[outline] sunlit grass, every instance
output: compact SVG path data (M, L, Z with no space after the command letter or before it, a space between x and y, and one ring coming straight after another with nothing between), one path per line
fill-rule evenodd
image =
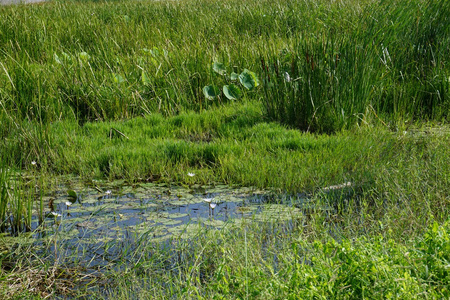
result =
M225 82L213 73L212 62L220 62L229 74L247 69L257 73L262 84L255 90L244 94L247 98L264 100L265 113L271 118L305 130L331 132L380 119L386 123L422 119L446 120L448 110L449 69L446 61L449 54L449 23L450 5L445 1L430 2L419 0L385 4L374 1L291 1L284 3L269 1L248 1L244 3L233 1L189 1L131 1L121 2L53 1L44 5L1 7L0 45L0 96L2 100L1 114L4 119L32 119L43 123L63 119L77 119L80 123L96 120L115 120L158 112L167 115L175 115L184 110L200 111L230 101L224 96L207 99L203 93L204 86L221 85Z
M293 299L330 298L335 299L448 298L450 164L448 119L450 76L448 61L450 1L319 1L235 1L182 0L178 1L52 1L38 5L0 6L0 230L14 236L0 235L0 298L65 296L128 299L213 299ZM230 223L220 230L200 228L193 239L176 239L164 245L145 238L101 245L102 249L116 249L115 256L99 273L88 270L80 252L71 253L68 245L54 236L36 248L20 233L29 230L32 215L37 213L39 221L44 222L44 194L55 175L74 174L91 184L96 179L124 179L130 184L149 180L190 187L220 183L261 188L292 197L307 193L315 205L305 208L286 223L255 220ZM235 77L245 69L258 78L259 85L249 90ZM213 213L214 199L204 198ZM240 94L229 88L232 83L241 89ZM328 188L345 184L345 189Z

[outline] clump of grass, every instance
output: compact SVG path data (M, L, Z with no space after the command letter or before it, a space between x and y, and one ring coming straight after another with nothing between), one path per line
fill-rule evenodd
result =
M30 230L31 226L31 221L34 201L33 200L32 194L26 192L23 182L17 179L17 175L8 169L6 168L0 168L0 229L2 232L9 231L13 234L17 234L19 232Z
M1 223L0 228L2 232L6 226L5 224L7 220L7 214L9 195L9 189L10 177L9 170L5 168L1 167L3 168L0 168L0 221Z
M349 20L353 24L344 32L340 32L338 27L329 18L325 23L330 26L323 28L300 30L297 40L289 47L280 52L280 49L273 49L274 55L261 59L264 81L264 96L266 113L270 118L307 131L331 132L359 124L363 124L380 117L386 122L390 121L426 119L443 120L448 118L449 96L448 68L445 63L449 54L450 31L448 26L450 11L450 5L444 1L433 2L421 1L402 1L389 4L374 2L367 6L358 13L359 17ZM335 8L330 4L330 11Z

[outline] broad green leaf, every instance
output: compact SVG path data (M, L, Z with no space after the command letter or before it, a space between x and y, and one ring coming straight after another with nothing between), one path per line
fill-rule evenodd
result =
M76 199L77 199L78 195L77 194L74 190L68 190L68 192L67 192L69 197Z
M239 74L238 74L234 72L233 71L230 75L230 79L233 81L237 80L239 78Z
M203 92L205 96L208 100L212 100L216 98L216 97L220 95L220 91L218 87L213 85L208 85L210 86L206 86L203 88Z
M254 72L247 70L249 69L244 69L244 71L239 75L239 79L242 85L249 90L250 90L258 86L259 84L259 80L257 76Z
M224 65L224 64L218 62L214 62L213 65L213 70L217 73L221 75L225 75L226 73L226 69Z
M233 84L229 85L225 85L223 88L223 92L226 97L231 100L236 100L240 98L242 94L241 90L235 85Z
M150 80L145 71L142 70L141 79L143 84L145 85L149 85L151 81Z

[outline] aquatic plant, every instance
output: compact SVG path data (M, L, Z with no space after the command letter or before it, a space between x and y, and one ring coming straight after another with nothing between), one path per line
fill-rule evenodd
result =
M233 71L228 76L227 70L224 64L218 62L214 62L212 68L214 72L222 76L222 78L228 83L222 86L223 95L230 100L237 100L242 97L243 93L239 87L232 82L236 82L239 79L240 84L248 90L250 91L259 85L259 80L256 74L248 69L244 69L242 73L238 74ZM203 92L207 100L213 100L220 97L221 93L219 88L215 85L208 85L203 88Z

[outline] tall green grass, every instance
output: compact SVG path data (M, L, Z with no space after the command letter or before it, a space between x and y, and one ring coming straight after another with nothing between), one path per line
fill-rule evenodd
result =
M309 29L299 30L299 34L291 46L282 51L272 47L272 55L262 58L261 65L264 72L264 96L266 111L269 117L304 130L331 132L358 124L363 124L380 117L382 122L429 120L447 120L449 108L449 70L447 61L450 53L449 43L450 37L450 4L446 1L385 1L371 3L358 13L358 17L347 21L353 23L346 31L342 31L329 20L327 28L314 31ZM329 9L334 10L331 3Z
M268 1L248 1L244 3L230 0L219 2L188 1L164 2L100 2L56 1L37 6L14 6L1 8L0 35L0 93L2 115L45 122L70 118L83 122L95 120L115 120L157 112L172 116L184 110L200 111L220 104L221 99L207 100L201 91L203 87L215 82L211 66L214 61L222 62L230 69L251 69L267 82L256 93L247 94L248 98L263 99L268 117L300 128L327 132L365 122L375 115L383 120L399 118L407 120L427 119L446 120L448 110L449 71L446 61L449 54L449 4L445 1L343 1L336 3L325 1L290 1L283 3Z
M32 191L26 188L22 180L18 179L16 173L5 167L1 167L0 170L0 232L9 232L16 235L17 233L30 230L31 226L32 216L34 212L34 207L35 202L33 196Z

